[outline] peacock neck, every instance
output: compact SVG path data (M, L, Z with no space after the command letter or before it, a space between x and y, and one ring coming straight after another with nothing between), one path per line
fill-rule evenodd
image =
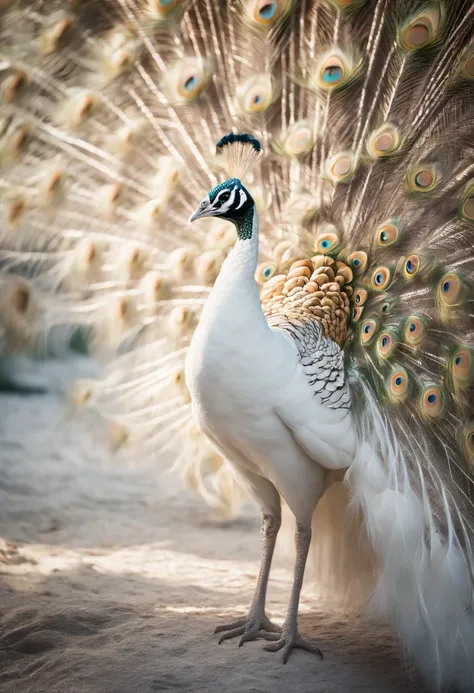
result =
M258 285L255 280L255 273L258 261L258 246L259 242L258 225L258 215L254 204L242 219L236 222L238 238L233 248L224 262L202 314L201 321L210 325L217 319L222 326L225 322L228 334L237 332L241 333L251 325L254 332L259 332L259 324L265 331L269 329L261 307Z
M259 231L259 224L258 213L254 204L242 218L234 222L237 230L237 240L235 245L229 256L229 264L232 265L232 271L236 278L245 279L253 281L258 261Z
M235 222L239 241L244 241L251 240L256 234L258 243L258 216L255 204L253 204L247 211L244 216Z

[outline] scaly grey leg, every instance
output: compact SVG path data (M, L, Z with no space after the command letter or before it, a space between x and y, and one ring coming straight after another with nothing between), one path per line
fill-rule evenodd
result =
M276 640L263 648L268 651L275 652L283 648L283 662L286 663L292 649L296 648L303 649L316 654L323 658L321 650L310 642L306 641L299 635L297 621L300 594L303 582L305 568L311 540L311 525L303 525L297 522L296 533L296 548L297 552L293 584L287 613L281 635L269 634L266 639Z
M225 640L242 635L238 646L242 646L244 642L257 639L259 637L265 637L267 633L279 633L282 629L271 622L265 614L265 605L268 581L277 535L281 525L281 514L273 515L263 513L261 532L262 536L261 555L261 562L254 595L247 618L240 619L230 624L216 627L215 633L226 631L219 640L219 644Z

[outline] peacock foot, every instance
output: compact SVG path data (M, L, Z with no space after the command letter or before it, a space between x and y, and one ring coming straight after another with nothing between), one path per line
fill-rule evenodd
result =
M219 640L219 644L228 639L240 636L239 647L241 647L245 642L258 639L258 638L271 639L269 635L278 637L281 632L281 627L271 622L266 615L261 616L249 614L247 618L240 619L230 624L218 626L215 630L215 633L224 632Z
M267 635L266 639L275 641L270 644L265 646L264 649L270 652L276 652L283 649L283 663L286 663L292 650L295 649L302 649L318 655L322 660L324 657L322 651L315 645L301 637L297 629L284 626L280 636L272 633Z

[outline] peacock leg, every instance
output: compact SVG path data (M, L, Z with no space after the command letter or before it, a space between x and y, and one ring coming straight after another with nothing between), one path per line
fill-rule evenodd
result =
M267 588L270 571L277 535L281 525L281 514L263 514L261 532L262 536L261 563L254 595L247 618L240 619L230 624L216 627L215 633L226 631L219 640L219 644L226 640L234 637L241 636L239 646L242 646L244 642L256 639L260 637L266 637L267 633L275 634L281 631L280 627L272 623L265 613L265 605Z
M264 647L265 650L273 652L283 649L283 662L286 663L292 649L296 648L303 649L316 654L323 658L321 650L310 642L304 640L299 634L297 622L299 602L300 595L308 553L311 541L311 524L307 525L297 523L296 532L296 551L297 551L293 585L290 597L288 609L281 635L269 635L266 639L271 639L276 641Z

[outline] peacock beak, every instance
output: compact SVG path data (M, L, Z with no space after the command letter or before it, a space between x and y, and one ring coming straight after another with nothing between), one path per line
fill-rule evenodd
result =
M192 222L199 218L207 216L213 216L213 211L211 203L209 197L205 197L201 202L199 206L193 214L189 218L188 223Z

